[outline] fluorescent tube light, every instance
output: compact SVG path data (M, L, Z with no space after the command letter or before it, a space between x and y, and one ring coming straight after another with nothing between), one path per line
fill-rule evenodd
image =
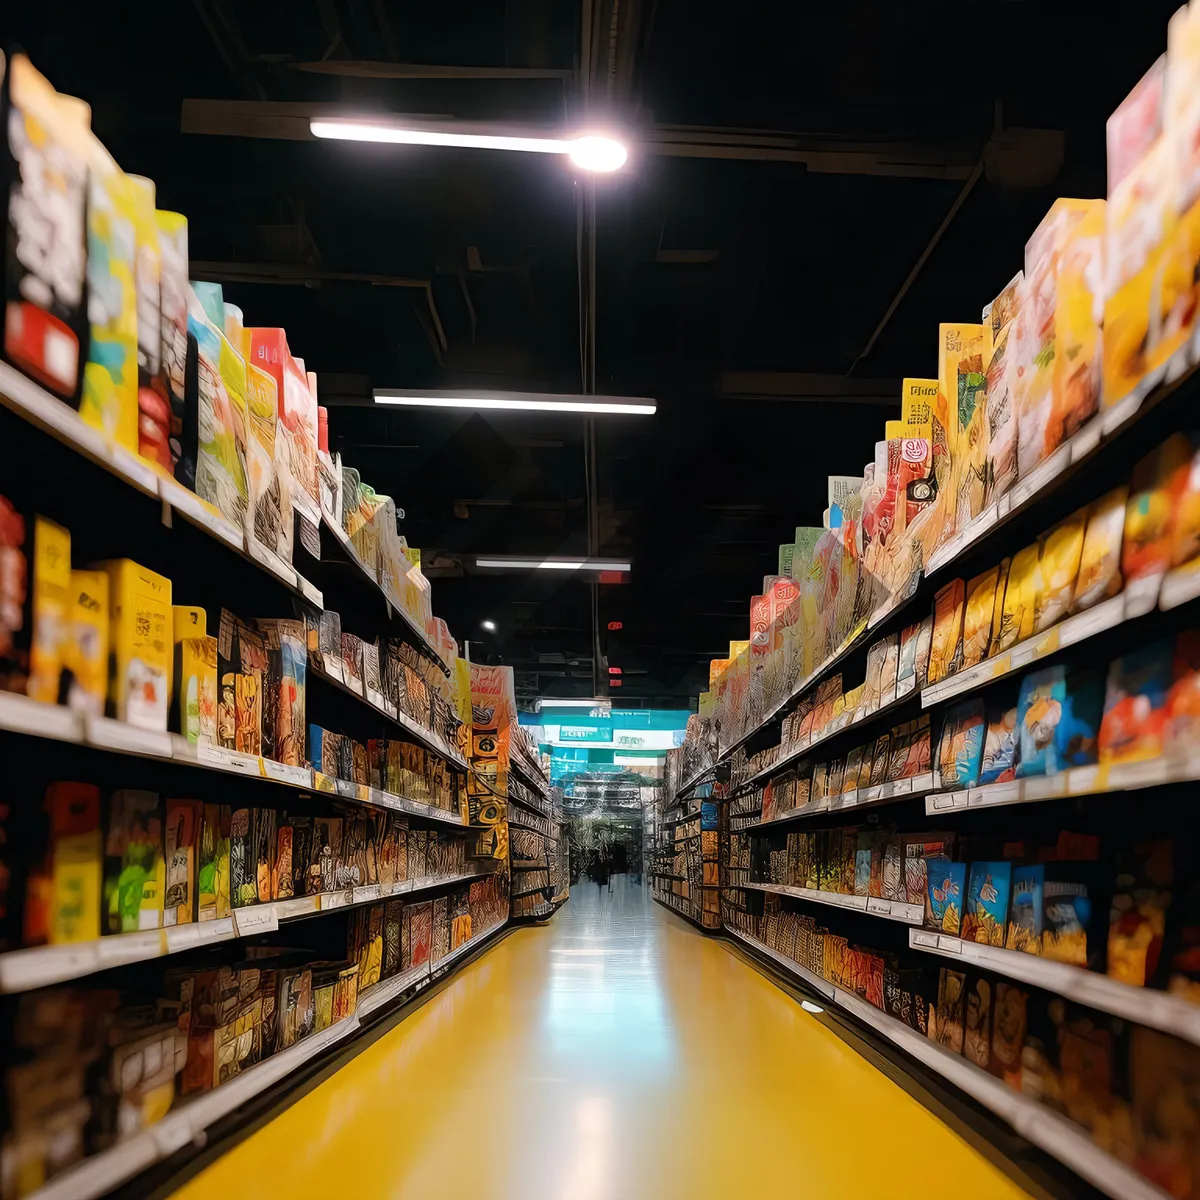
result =
M491 568L505 568L606 571L631 571L631 563L627 561L597 558L577 559L541 559L524 557L494 556L492 557L477 557L474 564L478 567Z
M554 708L559 707L574 708L603 709L611 712L611 702L606 699L577 699L546 697L541 697L537 699L535 706L539 712L544 708Z
M501 135L447 128L442 129L399 127L383 123L334 120L310 120L310 131L316 138L395 144L567 155L576 166L590 171L604 173L620 169L627 162L628 152L624 144L615 138L592 134L565 139L540 136Z
M653 415L656 411L656 401L643 397L582 396L530 393L443 393L387 389L374 389L373 396L376 404L435 408L455 408L476 410L551 411L600 414Z

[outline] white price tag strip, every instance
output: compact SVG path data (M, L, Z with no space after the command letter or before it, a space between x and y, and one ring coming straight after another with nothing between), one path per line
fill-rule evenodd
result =
M960 939L955 937L943 935L938 935L937 940L937 947L939 951L950 954L961 955L962 951L962 943Z
M310 767L278 763L268 759L263 759L262 763L265 776L276 781L306 788L312 788L312 772Z
M302 576L297 573L296 578L296 583L298 588L305 599L315 606L323 609L323 593Z
M868 898L867 911L876 915L887 916L891 916L891 902L877 898L872 897Z
M321 893L320 898L321 911L328 911L342 907L352 903L352 894L347 891Z
M278 917L274 904L264 904L235 909L233 914L238 936L243 937L263 933L272 932L278 929Z
M1158 603L1160 590L1164 575L1154 575L1127 581L1124 590L1124 612L1126 620L1142 616L1152 611Z
M205 936L206 929L196 921L181 925L167 926L166 935L167 948L170 953L176 953L185 949L200 945L202 941L216 940Z
M172 753L171 737L167 732L143 729L123 722L102 717L87 717L85 723L85 735L88 743L97 747L153 757L171 758Z
M912 930L910 933L910 944L916 947L920 947L930 949L938 949L938 935L918 930Z
M933 812L962 810L968 808L969 793L965 791L960 791L936 795L930 797Z
M381 889L379 884L372 884L352 888L352 903L357 904L378 900L381 896Z

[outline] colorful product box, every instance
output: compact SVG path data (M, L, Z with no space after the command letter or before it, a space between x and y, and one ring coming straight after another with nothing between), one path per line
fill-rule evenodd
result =
M962 928L962 939L999 948L1004 948L1012 872L1012 865L1007 861L971 863Z
M162 731L167 730L173 642L173 624L171 600L171 581L126 558L98 564L108 574L111 617L109 699L110 715L144 729Z
M115 934L162 927L165 878L163 815L159 797L151 792L125 789L114 792L110 798L105 845L103 904L107 932Z
M175 709L171 725L191 744L217 744L217 718L218 700L217 677L217 638L207 635L205 610L194 606L173 606Z
M107 690L110 623L108 577L104 571L71 570L70 575L70 601L71 607L62 655L66 681L66 702L72 709L94 716L104 716Z

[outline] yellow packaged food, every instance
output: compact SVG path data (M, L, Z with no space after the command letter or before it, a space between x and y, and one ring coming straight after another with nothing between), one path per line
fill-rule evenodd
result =
M1191 434L1194 448L1190 462L1182 475L1182 487L1177 500L1172 543L1171 566L1178 566L1190 562L1200 554L1200 435Z
M1042 539L1039 563L1040 586L1035 597L1034 633L1042 632L1066 616L1070 608L1078 576L1085 533L1086 510L1080 510L1048 532Z
M1119 593L1122 588L1121 557L1128 489L1123 484L1093 502L1088 511L1079 569L1071 611L1082 611Z
M96 716L104 716L107 689L109 634L109 581L104 571L71 570L70 575L70 605L69 622L63 650L63 664L67 671L67 703L72 709Z
M1126 510L1122 554L1122 572L1126 582L1164 573L1172 564L1174 525L1177 504L1185 489L1193 454L1191 441L1184 433L1176 433L1135 465Z
M159 731L167 730L172 647L171 581L128 559L120 559L97 564L108 573L110 606L110 665L108 706L110 715L142 728Z
M1017 477L1017 415L1015 409L1015 391L1017 360L1015 336L1025 273L1019 272L983 311L984 338L984 372L986 377L987 463L984 503L989 506L1008 490Z
M966 588L963 636L963 669L973 666L987 657L990 644L993 619L996 604L999 567L993 567L968 581Z
M997 580L990 634L988 656L995 655L999 650L999 641L1001 636L1004 601L1011 562L1010 557L1005 557L1001 562L997 570Z
M1033 634L1037 599L1040 592L1040 543L1035 543L1016 554L1011 560L1005 592L999 633L993 652L1002 652Z
M1103 222L1102 202L1093 200L1057 199L1026 244L1025 256L1025 304L1022 311L1018 352L1018 386L1017 390L1019 475L1024 477L1063 442L1064 420L1055 408L1056 346L1060 325L1075 339L1083 336L1076 326L1085 324L1076 314L1080 288L1076 288L1076 301L1071 317L1059 317L1063 252L1079 225L1101 205L1099 221ZM1093 264L1097 256L1078 254L1076 263ZM1089 243L1084 242L1080 250L1085 252Z
M934 603L933 625L927 682L933 684L956 672L962 664L962 640L965 587L963 579L950 582L937 592Z
M1055 349L1052 374L1051 437L1060 442L1071 437L1099 411L1102 365L1101 334L1104 297L1103 258L1106 208L1104 200L1091 200L1063 240L1058 267L1055 319Z
M173 724L190 744L208 743L216 746L217 690L217 639L207 634L205 609L192 606L173 606L173 688L175 711Z
M945 476L938 478L939 497L943 513L943 522L939 537L943 541L982 511L985 493L987 444L986 405L986 379L983 366L984 328L982 324L940 324L939 329L938 395L934 418L936 446L938 422L943 425L949 458L949 468Z
M25 691L31 700L39 700L44 704L57 704L62 685L63 651L70 611L71 565L71 535L61 526L43 517L35 517L33 525L33 579L29 591L29 606L32 616L33 631L29 644L29 678Z
M1131 393L1157 382L1175 351L1183 344L1189 324L1186 314L1195 301L1192 267L1175 243L1178 226L1177 149L1164 134L1164 118L1167 57L1161 56L1107 121L1106 130L1108 166L1108 207L1106 227L1106 276L1103 349L1103 406L1112 407Z

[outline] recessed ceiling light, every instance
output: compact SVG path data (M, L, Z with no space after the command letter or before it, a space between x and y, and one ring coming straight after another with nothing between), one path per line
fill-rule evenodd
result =
M481 626L485 631L494 632L497 627L494 621L488 620L484 620L481 622Z
M429 128L401 127L382 122L337 120L310 120L310 131L316 138L382 143L566 155L577 167L594 172L607 173L620 169L628 161L627 147L618 139L600 134L587 134L569 138L491 133L459 127Z
M477 557L474 566L486 568L531 569L573 571L631 571L631 563L627 561L600 558L562 559L499 556Z
M822 1007L808 1000L801 1000L801 1006L804 1010L814 1014L820 1014L825 1011Z
M413 407L513 411L545 411L616 415L653 415L656 411L656 402L650 398L633 397L505 392L444 392L397 389L375 389L373 395L375 404Z

